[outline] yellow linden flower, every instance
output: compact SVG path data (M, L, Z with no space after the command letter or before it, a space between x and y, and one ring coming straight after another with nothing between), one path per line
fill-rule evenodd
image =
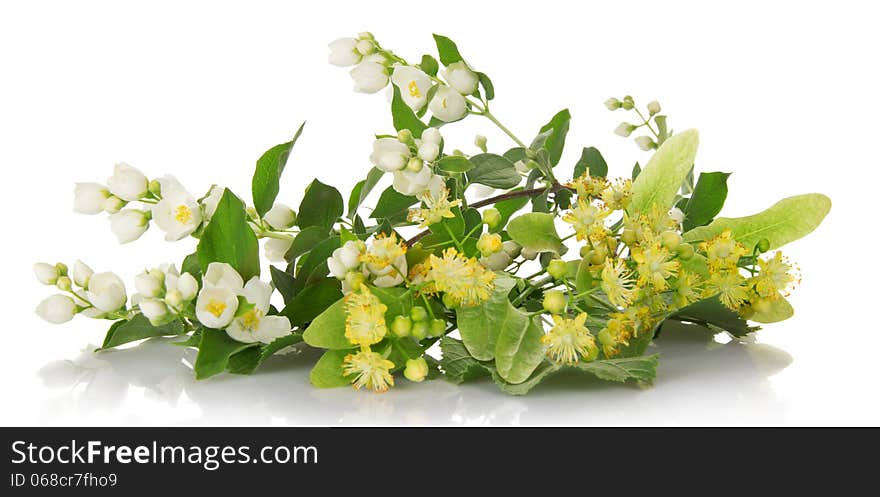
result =
M661 291L665 290L668 286L667 279L671 278L677 275L680 265L678 261L670 260L671 255L667 249L658 243L655 242L649 246L632 252L632 257L637 263L637 270L639 274L638 283L641 286L651 285L654 290Z
M577 206L566 213L561 219L565 222L571 224L575 231L577 240L584 240L588 238L597 241L602 240L607 233L607 229L604 225L604 220L610 213L610 211L605 210L587 202L582 198L578 197Z
M629 324L624 322L622 315L616 314L617 317L613 317L607 321L606 326L598 335L600 344L602 345L602 350L605 357L609 358L613 357L619 353L619 345L629 345L628 339L632 337L632 332Z
M365 387L379 393L387 391L388 387L394 385L394 379L390 372L395 365L393 362L386 359L378 353L370 351L367 347L358 352L344 357L343 364L343 372L345 376L356 375L352 383L355 389L359 389Z
M370 244L362 258L372 272L379 273L393 265L399 258L405 255L407 248L405 242L397 239L397 236L392 233L389 237L383 233L376 236Z
M385 320L385 314L387 308L377 297L372 294L366 285L360 285L359 289L350 293L344 297L344 307L347 314L344 336L354 345L367 346L381 341L387 333L387 328Z
M718 296L723 305L733 310L738 310L748 297L748 293L745 279L735 270L730 270L712 273L703 293L704 297Z
M632 179L624 179L615 181L605 188L601 193L602 200L609 209L616 210L623 210L629 205L632 194Z
M598 177L590 176L589 173L584 173L583 175L571 181L567 186L575 188L579 196L586 197L596 197L600 196L602 192L608 185L608 181L603 177Z
M444 189L440 196L436 199L429 195L424 199L425 204L425 208L415 208L409 209L408 220L413 222L420 221L419 227L424 228L441 221L445 218L454 218L455 216L451 209L461 204L461 199L456 199L449 202L448 195L448 189Z
M655 234L659 234L665 231L676 230L678 226L678 222L674 218L670 216L669 211L660 207L656 204L654 204L648 214L640 217L640 222Z
M783 257L781 252L776 252L775 257L765 260L759 259L758 262L760 269L758 276L754 278L755 286L755 290L758 295L766 299L775 300L780 296L780 292L787 293L791 285L796 281L796 277L793 273L793 266Z
M682 271L677 279L673 280L672 287L674 291L672 298L673 303L676 307L681 308L686 306L696 301L700 298L701 290L701 281L698 275L686 271Z
M598 352L595 339L584 325L588 315L580 312L573 320L556 315L552 316L555 325L545 334L541 338L541 342L547 346L547 355L553 361L562 364L573 364L578 362L578 354L588 361L595 359Z
M631 274L625 266L623 260L619 259L615 262L610 259L606 259L601 274L601 287L612 304L623 307L628 306L632 299L634 292L634 282L631 278Z
M735 268L740 258L748 253L747 249L741 244L734 240L730 230L725 230L723 233L707 241L700 244L700 248L706 255L708 261L709 269L713 271L726 270Z
M469 259L460 254L453 248L448 248L443 254L442 258L432 254L427 261L427 268L426 281L432 282L435 290L443 292L457 303L464 306L470 306L477 305L488 299L494 287L495 274L484 267L474 258Z

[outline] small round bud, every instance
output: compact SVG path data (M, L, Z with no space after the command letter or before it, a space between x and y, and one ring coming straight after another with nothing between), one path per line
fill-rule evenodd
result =
M161 183L157 180L155 179L151 181L150 180L148 188L149 192L155 196L160 197L161 195Z
M433 142L423 141L419 146L417 155L421 160L428 162L432 162L438 158L440 150L438 144Z
M603 245L597 245L592 252L590 262L594 265L599 265L604 264L605 260L608 255L608 249Z
M621 108L622 104L620 100L616 98L610 98L604 102L604 104L608 110L609 110L613 111L618 109Z
M446 320L438 318L431 320L430 325L429 334L431 337L435 337L442 336L446 330Z
M183 298L182 294L179 290L175 289L166 293L164 300L166 304L172 307L176 308L180 306L183 302Z
M359 289L362 284L366 282L366 277L361 272L355 271L349 271L345 276L345 281L348 287L354 290Z
M428 365L424 358L420 357L421 358L407 360L403 375L409 380L415 382L420 382L424 380L428 373Z
M647 110L649 111L650 115L654 115L659 113L661 111L661 107L658 101L654 100L647 104Z
M458 307L460 303L460 301L448 293L444 293L442 297L442 301L444 305L449 309L454 309Z
M584 245L586 246L581 247L579 251L579 254L581 258L587 258L591 257L592 249L592 247L588 245Z
M613 346L616 342L610 331L606 328L600 331L597 336L601 344L608 346Z
M504 269L511 264L512 258L507 253L502 250L488 256L482 257L479 260L482 265L493 271L499 271Z
M621 241L628 245L633 245L637 240L637 235L635 231L629 229L625 229L621 235Z
M529 260L533 260L537 257L538 253L537 251L527 248L523 248L521 252L521 255L524 259Z
M391 326L391 330L393 334L399 337L405 337L410 335L413 325L412 321L409 317L401 315L397 315L393 320Z
M544 310L553 314L560 314L565 310L566 304L566 299L564 293L558 290L551 290L544 293L543 306Z
M424 163L422 159L418 157L414 157L408 160L406 167L407 170L413 172L419 172L424 167Z
M34 272L39 282L45 285L52 285L56 284L59 277L59 272L57 266L46 263L38 263L34 265Z
M634 108L634 101L632 97L628 95L624 97L622 104L622 108L626 110L630 110Z
M474 143L481 151L486 152L487 152L487 139L485 136L481 135L476 135L475 138Z
M502 245L502 250L512 259L518 257L522 251L522 247L516 242L512 240L507 240Z
M644 151L648 151L657 148L657 144L653 139L648 136L641 136L634 139L635 142L640 149Z
M487 225L490 229L494 229L498 227L502 220L501 214L499 210L493 207L491 207L483 211L482 216L482 222Z
M452 155L456 156L465 157L466 155L464 152L459 149L455 149L452 151Z
M70 278L66 276L62 276L57 279L56 284L57 288L63 291L70 291L72 287L72 283Z
M413 323L411 330L411 335L417 340L422 340L428 336L429 328L429 324L425 321L419 321Z
M408 144L413 141L413 137L412 132L408 129L403 129L398 132L397 140L403 143Z
M694 255L695 251L693 245L686 243L682 243L677 249L677 254L680 259L685 261L691 259Z
M63 276L67 275L68 271L68 266L65 264L60 262L55 264L55 266L59 275Z
M669 230L662 232L660 236L662 245L671 251L676 251L682 242L682 238L680 234L674 231Z
M555 279L559 280L563 278L567 275L568 271L568 266L566 262L560 259L555 259L550 261L549 265L548 263L547 273Z
M420 306L414 306L410 312L410 316L413 322L421 322L427 320L428 314L425 308Z
M768 251L770 248L770 243L768 239L766 238L762 238L758 243L756 246L756 250L760 253L764 253Z
M119 198L113 195L111 195L102 202L101 207L105 212L113 214L118 212L125 206L126 202Z
M501 251L503 242L500 234L494 233L483 233L478 240L476 246L484 257Z
M636 128L636 126L626 122L622 122L615 128L614 133L622 137L629 137Z
M615 252L617 249L618 245L618 241L616 238L610 237L606 239L607 246L610 252Z
M375 51L375 46L373 42L369 40L361 40L357 42L355 48L360 54L365 56L370 54Z

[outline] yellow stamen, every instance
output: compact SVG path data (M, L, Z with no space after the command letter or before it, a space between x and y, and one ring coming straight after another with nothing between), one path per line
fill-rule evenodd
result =
M191 220L192 216L192 211L188 206L184 205L178 205L175 210L175 218L179 223L183 224L187 224Z
M219 301L215 300L211 300L206 306L206 310L214 316L219 318L223 313L227 307L226 303Z
M408 85L408 89L410 96L415 98L419 98L421 97L421 93L416 82L414 81L410 81Z

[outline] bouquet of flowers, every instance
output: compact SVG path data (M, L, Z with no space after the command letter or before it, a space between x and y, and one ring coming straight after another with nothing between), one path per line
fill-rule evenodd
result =
M496 91L490 78L464 59L452 39L434 34L438 56L424 55L414 64L383 47L370 33L331 42L330 63L351 68L356 92L375 93L389 87L393 131L376 135L366 176L353 187L345 203L338 189L314 179L299 200L298 212L278 201L279 180L303 126L288 142L272 147L258 159L252 182L252 207L228 189L214 185L199 199L171 175L151 179L130 165L119 163L106 183L77 183L73 208L83 214L109 213L110 228L122 244L136 240L153 224L171 241L195 238L197 248L178 265L167 263L136 274L130 300L123 282L114 272L95 272L83 262L35 265L38 280L61 291L40 303L36 313L50 323L65 323L77 315L112 321L100 350L152 337L180 337L173 344L197 349L196 379L223 373L252 374L269 356L309 347L325 350L309 374L312 385L322 388L349 385L383 393L400 375L413 382L442 377L456 383L490 376L503 392L522 395L556 371L573 370L611 381L652 382L658 357L647 353L649 345L669 321L690 323L739 337L759 329L751 323L773 323L793 316L787 296L800 277L794 265L777 249L813 231L830 210L830 199L815 193L789 197L756 214L738 218L717 217L726 199L728 172L694 172L698 138L695 129L673 133L656 100L640 108L631 96L606 100L607 109L632 115L614 131L625 138L636 132L635 144L654 155L624 177L610 178L608 165L597 148L586 147L571 170L559 165L571 118L568 109L556 113L529 142L516 137L489 110ZM471 116L485 118L511 138L513 147L490 152L485 137L477 136L470 155L445 142L442 127ZM261 278L260 239L271 270ZM370 195L388 174L391 186ZM284 306L269 302L277 290Z

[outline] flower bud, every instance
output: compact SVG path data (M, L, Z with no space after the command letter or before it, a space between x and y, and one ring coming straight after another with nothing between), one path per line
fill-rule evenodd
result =
M35 275L39 282L45 285L55 285L59 277L59 271L55 265L44 263L38 263L33 266Z
M355 46L355 50L362 55L369 55L375 51L375 47L374 43L368 40L359 40Z
M284 230L293 226L296 221L296 215L295 211L285 204L277 203L263 216L264 221L271 227L276 230Z
M686 243L682 243L677 249L677 254L680 259L685 261L691 259L694 255L695 251L693 245Z
M555 279L559 280L563 278L567 275L568 271L568 266L566 262L560 259L552 259L548 265L547 271L549 275Z
M421 358L407 360L403 375L409 380L415 382L420 382L424 380L428 373L428 365L424 358L420 357Z
M495 271L503 270L509 266L513 259L503 250L487 256L485 256L480 258L480 263L490 270Z
M608 110L614 111L620 108L622 104L620 100L612 97L605 101L604 104Z
M498 227L502 219L500 211L493 207L484 210L482 214L482 222L487 225L490 229L494 229Z
M630 229L624 229L621 235L621 241L627 245L633 245L637 240L637 235L635 231Z
M125 306L127 296L124 284L120 278L112 272L96 273L90 278L88 287L87 296L88 300L98 309L105 312L113 312Z
M757 243L756 248L759 253L763 253L767 252L770 248L770 243L768 239L767 238L763 238Z
M73 318L77 311L77 307L72 298L60 294L56 294L45 299L36 307L36 313L39 317L52 324L61 324L69 321Z
M149 182L148 191L152 194L157 197L162 197L162 187L161 182L157 179L155 179Z
M167 292L165 296L164 301L167 305L173 308L179 308L184 300L180 291L176 289Z
M658 101L654 100L647 104L647 108L651 116L659 113L661 111L661 107Z
M104 186L97 183L89 182L91 183L76 183L74 191L74 211L79 213L92 215L100 213L103 209L103 203L110 195L109 190Z
M551 290L544 293L543 304L544 310L553 314L560 314L565 310L566 304L566 299L564 293L558 290Z
M419 146L417 154L420 159L427 162L432 162L438 158L439 154L439 145L433 142L423 141Z
M651 137L647 136L641 136L634 139L635 143L639 146L640 149L644 151L648 151L653 149L657 147L657 145Z
M604 263L608 255L608 248L604 245L600 244L593 248L595 249L591 253L591 257L590 262L594 265L600 265Z
M164 302L160 300L151 298L145 298L140 301L139 306L142 314L152 322L158 322L168 314L168 309Z
M445 319L438 318L430 321L429 335L433 337L437 337L443 335L446 329L446 323Z
M634 108L634 101L632 97L628 95L624 97L622 104L622 108L626 110L630 110Z
M66 276L62 276L57 279L56 284L57 288L63 291L70 291L72 287L72 283L70 278Z
M411 335L417 340L422 340L428 336L429 328L429 323L425 321L418 321L413 323L411 330Z
M427 320L428 314L425 308L420 306L413 306L410 312L410 316L413 322L421 322Z
M366 282L366 276L362 273L358 271L349 271L344 278L346 285L353 290L359 289L362 284Z
M391 330L393 334L399 337L405 337L410 335L413 325L412 320L408 317L402 315L398 315L393 319L391 326Z
M476 135L475 138L474 142L475 146L485 153L486 151L487 153L487 139L485 136L481 135Z
M397 137L398 141L405 144L410 144L413 140L413 135L410 129L402 129L398 132Z
M682 242L682 238L680 234L674 231L669 230L662 232L660 236L662 245L671 251L676 251Z
M626 122L622 122L615 128L614 133L622 137L629 137L636 128L636 126Z
M374 40L374 35L370 32L365 32L367 31L363 32L358 33L358 39L361 40Z
M198 291L198 282L192 274L185 272L179 276L177 283L177 289L183 301L190 301L195 297Z
M413 157L408 160L406 167L406 170L413 172L417 172L421 171L424 166L424 163L422 159L418 157Z
M502 250L512 259L517 257L521 254L522 250L522 246L516 242L512 240L507 240L502 245Z
M117 213L125 206L126 202L116 196L110 195L102 202L101 207L102 210L111 214Z
M89 279L93 273L93 270L87 265L78 259L74 264L72 273L73 279L76 284L81 287L87 287Z
M478 240L476 246L483 256L487 256L501 251L503 242L500 234L494 233L483 233Z
M442 141L442 136L440 132L437 128L432 127L425 129L422 133L421 138L423 143L433 143L439 147Z
M145 271L135 276L135 289L141 294L146 297L156 297L161 294L163 283L163 278L158 278L154 271Z
M537 257L538 253L538 252L532 249L527 248L523 248L521 252L521 255L524 259L529 260L533 260Z
M602 345L608 346L612 346L616 345L616 341L610 331L606 327L598 333L597 337Z

